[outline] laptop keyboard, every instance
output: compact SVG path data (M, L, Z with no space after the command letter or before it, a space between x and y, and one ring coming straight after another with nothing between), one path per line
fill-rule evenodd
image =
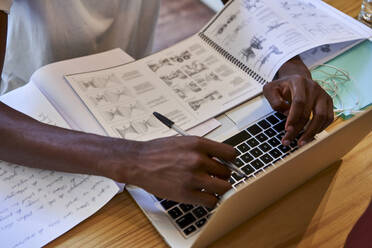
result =
M297 139L291 142L290 146L282 146L281 140L285 132L285 127L286 117L280 113L276 112L269 115L258 121L239 133L235 135L223 142L234 147L238 155L235 164L248 176L245 180L237 174L233 172L229 180L235 190L244 183L249 182L262 175L275 166L274 164L284 158L292 152L298 149L297 143ZM160 204L161 208L165 211L177 228L183 235L186 238L198 232L208 220L213 210L202 206L196 206L188 204L179 203L156 197Z

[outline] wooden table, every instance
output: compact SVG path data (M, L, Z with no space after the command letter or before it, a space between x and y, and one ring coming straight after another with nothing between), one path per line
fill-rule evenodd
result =
M363 141L344 157L341 163L333 165L276 203L214 243L212 247L318 247L342 247L348 234L371 200L372 192L372 132ZM83 222L67 233L48 245L47 247L167 247L160 236L127 192L117 196L93 216ZM326 2L356 18L360 8L361 0L326 0Z

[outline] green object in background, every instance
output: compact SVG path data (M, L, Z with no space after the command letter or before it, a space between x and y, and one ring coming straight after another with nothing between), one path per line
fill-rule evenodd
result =
M348 82L344 84L339 84L338 97L342 102L346 109L355 107L357 99L359 101L359 105L361 109L366 107L372 104L372 41L367 40L326 63L348 72L354 83ZM311 73L314 79L320 79L324 78L324 74L320 73L317 69L321 69L327 72L334 73L332 72L336 71L324 66L321 66ZM345 113L342 117L346 119L352 116L350 113L345 112ZM340 102L334 98L334 102L337 107L340 107Z

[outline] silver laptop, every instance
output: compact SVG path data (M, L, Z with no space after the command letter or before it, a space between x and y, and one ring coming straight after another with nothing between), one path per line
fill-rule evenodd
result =
M220 128L208 135L208 138L234 146L239 155L236 162L248 177L248 179L244 179L233 173L230 179L233 189L225 194L222 198L219 205L214 209L209 209L202 206L189 205L158 198L138 188L130 186L126 187L146 215L170 247L204 247L216 240L240 224L256 214L327 167L341 158L372 130L372 107L368 110L349 121L345 122L329 133L324 132L311 143L299 149L296 140L287 147L283 146L280 141L284 133L284 124L287 118L278 112L269 112L259 117L253 122L238 130L236 125L224 115L218 118L223 124ZM249 108L249 102L245 105Z

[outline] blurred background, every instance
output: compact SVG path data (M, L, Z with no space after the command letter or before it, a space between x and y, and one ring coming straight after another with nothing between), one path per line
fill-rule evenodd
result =
M212 18L217 10L221 9L223 5L220 0L162 0L160 14L156 30L153 51L154 52L164 49L196 33Z

